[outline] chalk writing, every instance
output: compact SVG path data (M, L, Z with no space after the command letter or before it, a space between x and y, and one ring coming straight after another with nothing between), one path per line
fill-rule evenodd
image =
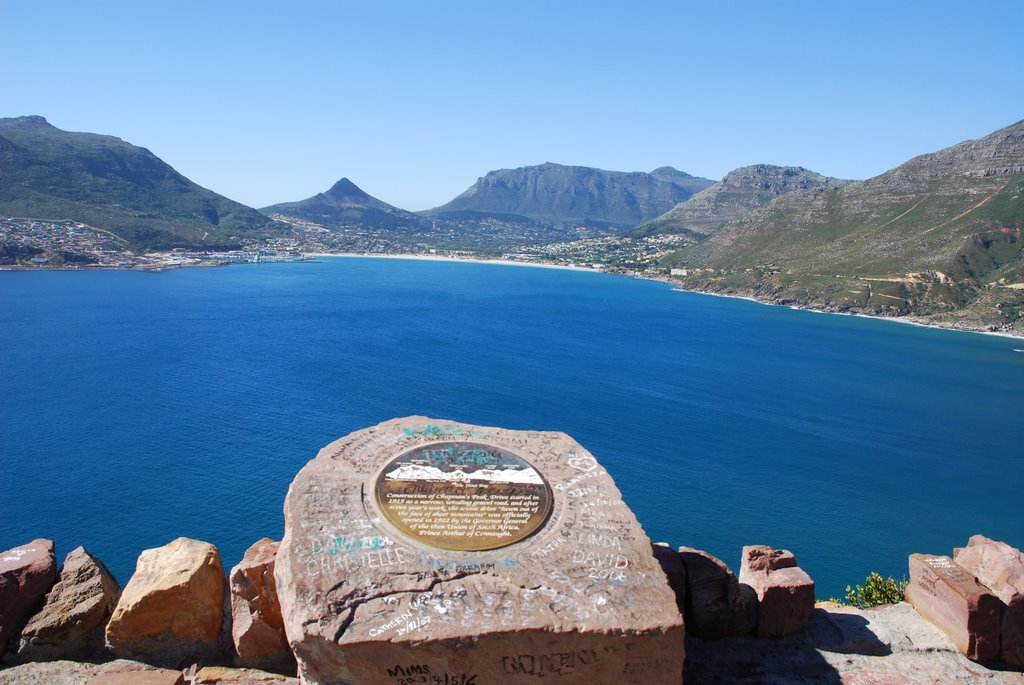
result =
M333 556L339 553L351 553L366 549L376 550L394 544L391 539L383 536L358 536L334 535L323 539L315 537L310 538L311 549L309 554L314 555L325 554Z
M567 538L560 537L531 552L531 557L538 558L546 558L568 542Z
M571 556L571 561L576 564L583 565L589 565L601 568L627 568L633 564L628 558L621 554L613 553L599 553L587 550L575 550Z
M306 560L306 573L310 576L329 575L338 571L352 573L363 568L385 568L405 563L407 550L398 547L364 552L360 554L348 554L331 556L323 555L312 557Z
M933 569L939 574L955 582L972 584L975 579L962 567L956 564L949 557L929 557L924 560L927 565Z
M456 426L452 424L445 424L441 426L433 424L426 424L423 428L419 429L405 427L402 430L405 436L410 437L416 436L437 437L464 437L483 438L488 437L488 433L475 430L467 430L460 426Z
M582 482L599 477L605 474L604 470L597 472L589 472L576 475L560 483L553 485L554 489L562 491L568 490Z
M578 455L571 453L567 460L568 465L580 471L591 471L597 468L597 462L592 456L586 455Z

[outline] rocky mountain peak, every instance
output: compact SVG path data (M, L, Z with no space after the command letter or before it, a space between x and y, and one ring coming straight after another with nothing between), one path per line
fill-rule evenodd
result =
M662 215L642 225L637 232L643 235L662 233L683 233L701 236L710 234L731 221L735 220L785 194L797 191L807 191L847 185L849 181L827 177L800 167L788 167L765 164L756 164L735 169L727 174L722 181L699 192Z
M54 128L43 116L35 115L29 115L25 116L17 117L8 120L12 125L20 127L44 127L53 129Z
M611 231L632 227L644 220L655 216L714 182L691 176L670 167L662 167L653 173L612 171L582 166L569 166L548 162L539 165L491 171L452 201L428 213L437 216L468 213L481 217L502 215L558 225L579 225L602 226Z
M905 177L922 181L954 174L976 177L984 177L1024 172L1024 119L978 139L968 140L936 152L918 156L886 173L883 177Z
M335 198L364 199L371 197L347 178L343 177L332 186L325 194Z

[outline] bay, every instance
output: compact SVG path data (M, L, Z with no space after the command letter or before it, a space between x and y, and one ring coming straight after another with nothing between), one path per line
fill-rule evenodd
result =
M418 414L486 425L567 432L602 460L652 539L706 549L736 568L744 544L768 544L791 549L816 581L818 597L837 595L873 570L902 577L909 552L948 553L978 532L1024 547L1024 391L1024 341L797 311L739 300L677 292L665 284L589 272L415 260L331 258L310 264L272 264L159 272L0 272L0 550L40 536L56 539L59 557L79 544L103 558L123 584L139 552L183 535L215 543L229 568L260 536L281 537L283 499L293 475L324 445L343 434L395 417Z

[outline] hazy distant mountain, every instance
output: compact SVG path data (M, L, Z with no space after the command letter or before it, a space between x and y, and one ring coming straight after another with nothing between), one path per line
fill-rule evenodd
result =
M849 181L824 176L799 167L784 167L761 164L734 169L722 181L700 191L662 215L644 223L635 230L636 235L648 235L669 233L705 236L784 194L795 191L819 190L846 185Z
M190 181L149 151L112 136L61 131L51 125L41 116L0 119L0 215L79 221L110 232L127 240L136 249L181 247L234 247L240 238L288 234L288 228L243 205L223 197Z
M695 193L711 185L713 181L689 175L666 166L651 172L621 172L547 163L543 165L493 171L481 178L470 188L447 204L425 212L428 216L465 218L472 215L513 219L525 219L556 224L601 225L617 229L632 228L644 221L658 216Z
M844 311L925 315L935 320L958 320L965 306L977 320L996 326L1012 324L1024 314L1024 127L1024 120L979 139L967 141L934 153L922 155L867 181L836 187L787 194L733 222L666 262L688 269L683 281L688 287L753 295L766 299Z
M259 210L269 216L280 216L314 223L327 228L338 228L344 226L360 226L382 229L425 228L431 223L417 215L393 206L369 195L346 178L342 178L327 191L301 201L273 205Z

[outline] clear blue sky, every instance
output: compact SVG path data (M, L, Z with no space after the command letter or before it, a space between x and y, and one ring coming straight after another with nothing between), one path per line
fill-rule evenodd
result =
M735 167L756 163L798 165L841 178L870 178L914 156L982 135L1024 118L1024 0L965 1L664 2L542 1L407 2L109 1L37 2L0 0L0 116L43 115L58 128L111 134L148 148L192 180L253 207L309 197L345 175L371 195L414 211L446 203L489 170L549 162L646 171L665 164L716 180Z

